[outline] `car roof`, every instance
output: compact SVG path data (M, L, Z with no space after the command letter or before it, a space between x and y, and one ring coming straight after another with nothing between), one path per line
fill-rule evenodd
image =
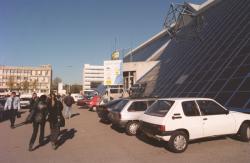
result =
M214 100L210 98L206 98L194 97L184 97L186 98L182 97L180 98L160 98L157 100L166 100L179 101L183 101L198 100Z

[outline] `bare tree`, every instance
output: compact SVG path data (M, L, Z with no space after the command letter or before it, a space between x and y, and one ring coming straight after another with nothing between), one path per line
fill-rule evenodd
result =
M14 78L14 76L9 76L8 80L6 84L8 87L10 91L12 91L14 87L15 83Z
M36 91L38 84L38 80L36 78L31 84L31 86L34 92L35 91Z
M30 83L26 80L21 83L22 87L22 88L24 91L28 91L29 89L29 87Z
M58 77L55 77L52 82L52 90L57 90L58 88L58 84L63 81L62 80L62 79Z

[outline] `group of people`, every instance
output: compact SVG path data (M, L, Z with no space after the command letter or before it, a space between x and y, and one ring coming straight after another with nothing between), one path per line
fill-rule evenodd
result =
M42 94L39 98L36 93L33 93L32 97L30 101L30 107L29 114L25 121L25 123L32 123L33 127L33 130L31 138L29 143L29 147L28 150L31 151L33 150L33 146L35 142L38 132L38 131L40 127L39 145L43 145L45 140L44 139L44 133L46 121L48 121L50 126L50 141L53 149L57 149L57 140L60 133L60 127L63 127L65 125L65 121L63 115L62 116L63 105L62 103L53 92L49 96L43 95ZM20 107L20 99L17 97L15 92L12 92L11 95L6 101L4 109L9 111L10 123L11 123L10 128L14 128L16 116L21 108ZM70 119L71 115L72 105L74 102L73 98L71 97L69 92L69 95L64 98L65 108L65 117Z

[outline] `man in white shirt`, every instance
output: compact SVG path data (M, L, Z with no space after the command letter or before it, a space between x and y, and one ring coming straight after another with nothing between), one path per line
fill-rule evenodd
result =
M15 121L17 113L20 109L20 101L19 97L16 97L16 93L14 92L12 92L11 95L6 101L4 108L4 110L8 110L9 112L10 121L11 125L11 126L9 127L14 128Z

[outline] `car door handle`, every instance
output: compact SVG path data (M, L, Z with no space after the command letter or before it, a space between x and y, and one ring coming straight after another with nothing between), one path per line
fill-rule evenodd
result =
M207 120L207 118L203 118L203 120Z

